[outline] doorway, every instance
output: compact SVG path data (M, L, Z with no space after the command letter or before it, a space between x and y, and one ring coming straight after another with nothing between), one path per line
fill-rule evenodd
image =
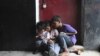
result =
M81 0L39 0L39 17L40 19L38 20L42 21L49 20L53 17L51 16L58 15L62 17L62 21L63 23L67 23L71 25L78 31L77 38L78 39L77 44L82 44L81 31ZM47 7L42 7L45 5Z

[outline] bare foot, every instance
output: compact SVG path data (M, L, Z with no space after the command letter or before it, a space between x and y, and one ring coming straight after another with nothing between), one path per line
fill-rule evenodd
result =
M62 52L60 56L69 56L69 53L65 52L63 52L63 54Z

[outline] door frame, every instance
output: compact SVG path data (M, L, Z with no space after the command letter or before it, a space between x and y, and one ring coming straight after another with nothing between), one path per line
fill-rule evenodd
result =
M39 17L40 19L39 14L39 0L35 0L35 5L36 3L35 7L36 13L35 17L36 15L36 23L40 21Z

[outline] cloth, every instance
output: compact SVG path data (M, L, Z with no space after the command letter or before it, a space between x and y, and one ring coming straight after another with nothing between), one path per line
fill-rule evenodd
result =
M57 41L59 44L61 48L62 49L70 47L74 45L70 39L70 37L65 34L60 33L58 37L57 36Z
M46 31L45 31L41 34L40 35L38 38L41 38L43 42L47 44L47 42L51 37L50 33Z
M78 31L74 29L71 25L67 24L62 24L64 25L60 28L58 28L58 31L61 32L71 33L72 32L76 32ZM74 43L72 44L76 44L77 40L75 35L69 35L69 37L70 37L72 42Z
M50 33L51 33L51 37L55 37L59 35L59 33L57 29L52 29Z
M60 46L56 43L52 44L50 44L49 47L50 48L49 53L50 56L58 56L60 51Z

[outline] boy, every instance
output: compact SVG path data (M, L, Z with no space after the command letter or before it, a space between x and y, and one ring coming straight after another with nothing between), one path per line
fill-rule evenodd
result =
M56 44L56 38L58 35L59 34L57 30L56 29L52 29L49 22L45 22L45 29L50 35L50 39L48 40L48 44L47 44L49 48L49 55L52 56L58 56L59 54L60 48L58 44L57 42Z
M54 16L51 20L51 22L54 27L54 28L58 30L60 34L58 38L58 42L62 50L65 52L67 51L68 53L67 47L69 47L73 46L76 42L77 40L75 34L77 34L77 32L73 27L68 24L63 24L61 21L61 17L59 16Z
M45 26L44 22L38 22L36 26L37 32L36 38L35 41L35 49L42 52L46 49L43 49L44 46L46 46L47 42L50 37L49 32L48 34L46 30L45 32L44 24Z

